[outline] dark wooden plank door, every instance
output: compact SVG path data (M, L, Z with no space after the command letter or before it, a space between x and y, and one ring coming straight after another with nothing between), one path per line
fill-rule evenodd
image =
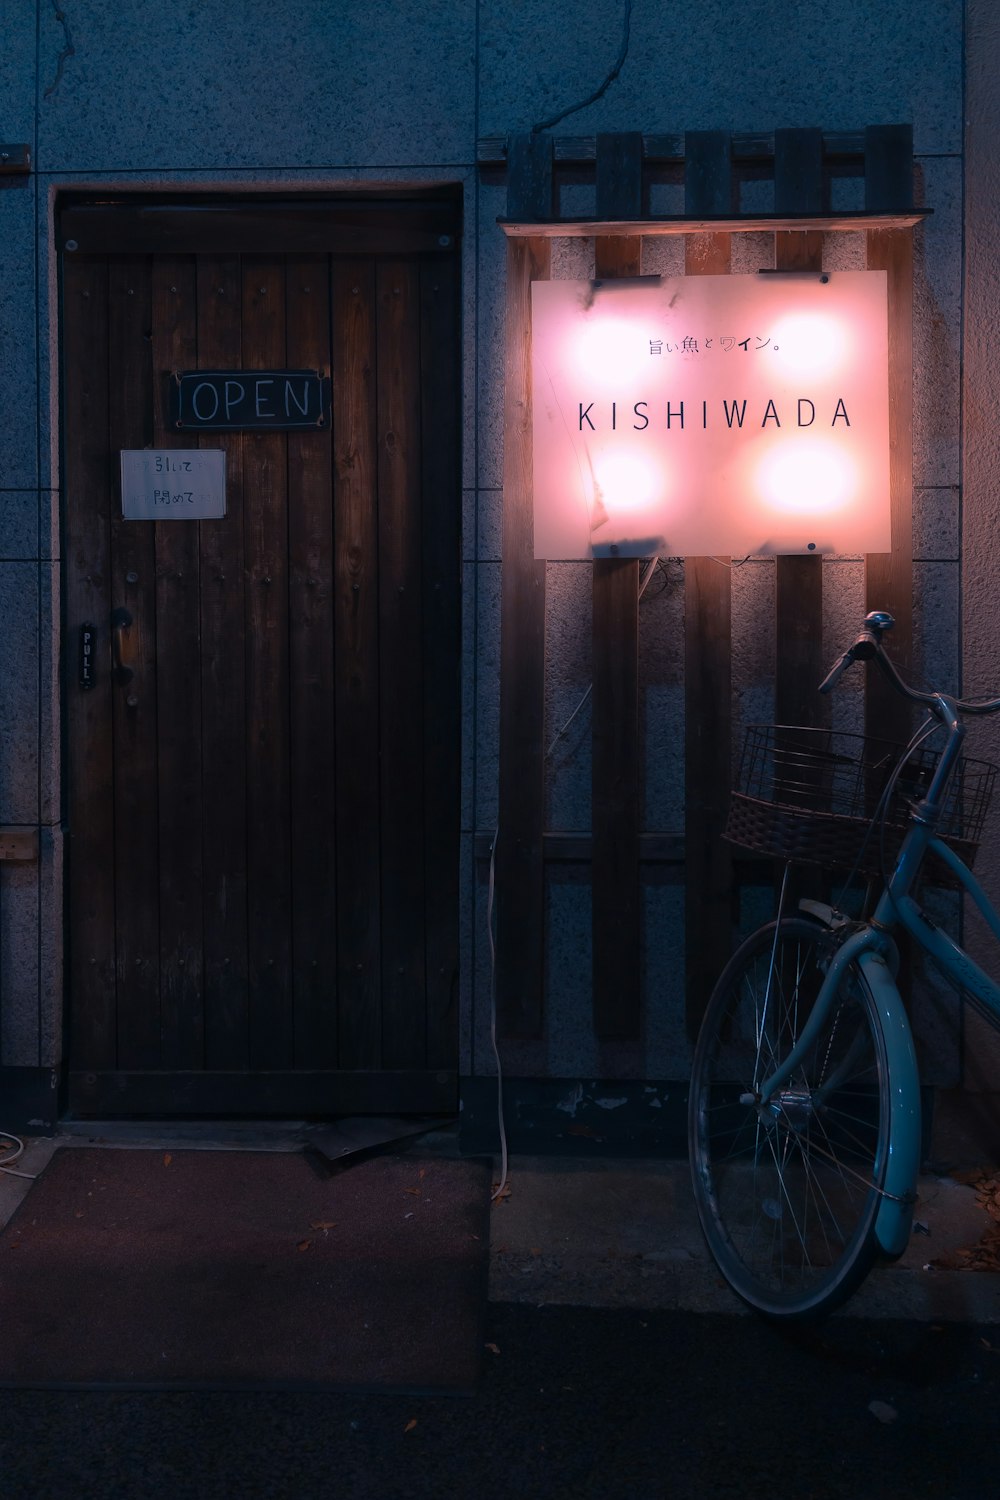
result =
M64 254L64 343L68 665L70 1106L80 1112L321 1113L450 1110L456 1102L459 765L459 538L457 261L454 238L431 250L352 252L233 253L231 222L223 245L197 253ZM177 433L169 422L167 390L171 370L311 368L332 376L332 423L306 432ZM216 521L124 521L117 479L122 448L223 447L227 463L227 515ZM81 688L74 650L85 624L96 637L92 688Z

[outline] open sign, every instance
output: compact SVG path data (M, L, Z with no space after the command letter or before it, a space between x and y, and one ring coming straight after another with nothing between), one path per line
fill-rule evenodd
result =
M176 429L217 431L322 429L329 425L330 380L315 371L290 370L176 372L171 379L171 420Z

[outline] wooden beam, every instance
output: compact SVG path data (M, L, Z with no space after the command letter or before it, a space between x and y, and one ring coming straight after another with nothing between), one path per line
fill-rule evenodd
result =
M887 639L888 650L903 676L909 676L912 665L913 580L912 505L912 377L913 235L905 231L878 231L868 236L868 268L886 270L888 283L889 414L891 552L866 556L866 610L886 609L895 617L895 627ZM867 734L890 739L908 739L913 712L878 672L867 672L865 678L865 721Z
M913 207L913 150L912 125L908 124L868 126L865 132L865 211L881 214L888 213L908 214Z
M686 1019L690 1035L696 1034L713 985L732 943L732 862L728 847L721 839L731 782L731 577L728 564L710 557L688 557L685 562L685 800L686 822L685 957ZM731 206L732 180L728 164L728 137L716 132L693 132L687 136L688 168L685 209L692 221L727 212ZM685 274L729 274L731 245L728 233L693 234L685 242Z
M931 209L902 213L858 211L805 215L780 213L739 216L729 211L715 215L687 213L681 216L650 219L603 220L599 219L533 221L520 218L500 218L497 222L507 237L537 236L571 238L588 238L596 236L656 236L705 233L739 233L805 229L853 231L868 229L910 228L929 217Z
M646 133L641 136L643 162L652 165L681 165L685 158L685 136L681 133ZM733 164L761 165L775 157L777 133L738 133L730 139ZM863 163L865 154L865 135L863 131L821 132L824 158L842 165ZM557 166L571 167L592 164L597 156L597 137L559 136L554 139L554 161ZM508 141L506 136L480 138L477 144L477 164L484 170L505 168L508 160Z
M640 792L638 686L638 563L637 559L595 559L592 578L593 746L592 791L593 862L592 876L593 1005L596 1034L600 1040L637 1040L640 1032L640 904L638 857ZM602 217L638 216L642 203L642 142L639 134L599 136L597 156L597 208ZM595 239L595 275L601 279L638 276L641 271L641 241L638 237L600 238Z
M550 240L529 238L508 243L507 279L501 623L499 786L499 831L496 866L497 950L497 1007L500 1035L527 1039L541 1034L543 1019L544 935L544 872L542 850L544 819L544 687L545 563L534 559L532 476L531 283L550 275ZM551 138L542 135L515 137L511 143L510 205L519 213L551 213Z
M775 600L776 658L774 718L777 723L813 726L820 724L829 700L821 698L816 689L823 676L823 564L820 555L781 555L776 558ZM775 207L778 212L807 215L823 213L824 201L822 138L820 130L776 130L775 135ZM775 235L775 268L781 270L822 270L823 232L813 229L780 232Z
M897 621L888 646L903 675L908 675L912 660L912 381L913 245L911 233L897 228L870 231L867 240L868 269L881 269L887 273L888 316L891 551L887 554L871 554L866 559L866 608L888 610ZM906 125L868 127L865 133L865 204L870 212L901 211L913 203L912 126ZM892 739L907 737L913 713L878 673L867 673L865 683L866 732Z

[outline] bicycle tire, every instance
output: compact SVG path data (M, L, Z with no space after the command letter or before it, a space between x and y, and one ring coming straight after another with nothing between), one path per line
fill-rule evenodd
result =
M722 1274L741 1300L771 1320L818 1320L845 1301L863 1280L877 1254L875 1227L888 1156L889 1092L886 1047L877 1008L859 966L846 970L817 1040L786 1086L763 1109L753 1096L756 1088L788 1052L812 1010L834 949L834 937L818 923L794 916L760 928L737 949L713 991L696 1046L689 1100L689 1152L694 1194L705 1240Z

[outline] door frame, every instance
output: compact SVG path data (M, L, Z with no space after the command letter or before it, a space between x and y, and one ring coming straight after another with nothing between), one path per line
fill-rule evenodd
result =
M456 330L460 329L461 184L441 186L329 192L197 193L60 192L56 202L56 244L61 263L75 255L216 254L246 253L248 241L254 254L406 255L451 250L456 256ZM129 1071L77 1068L68 1045L72 1003L73 961L66 946L64 1023L67 1044L65 1069L73 1112L95 1115L150 1113L162 1115L269 1114L445 1113L456 1108L458 1033L457 979L460 762L460 692L456 689L454 740L453 924L457 966L450 1022L453 1045L449 1065L418 1071L357 1070L221 1071ZM70 698L76 687L75 640L68 622L68 557L61 581L67 668L63 686L65 768L63 799L67 840L65 895L67 946L72 935L72 787L68 738L71 726ZM455 411L453 470L455 521L455 674L458 681L461 645L461 492L460 417L462 371L459 333L453 352ZM60 308L60 357L65 391L66 305ZM65 454L71 414L62 403L59 439Z

